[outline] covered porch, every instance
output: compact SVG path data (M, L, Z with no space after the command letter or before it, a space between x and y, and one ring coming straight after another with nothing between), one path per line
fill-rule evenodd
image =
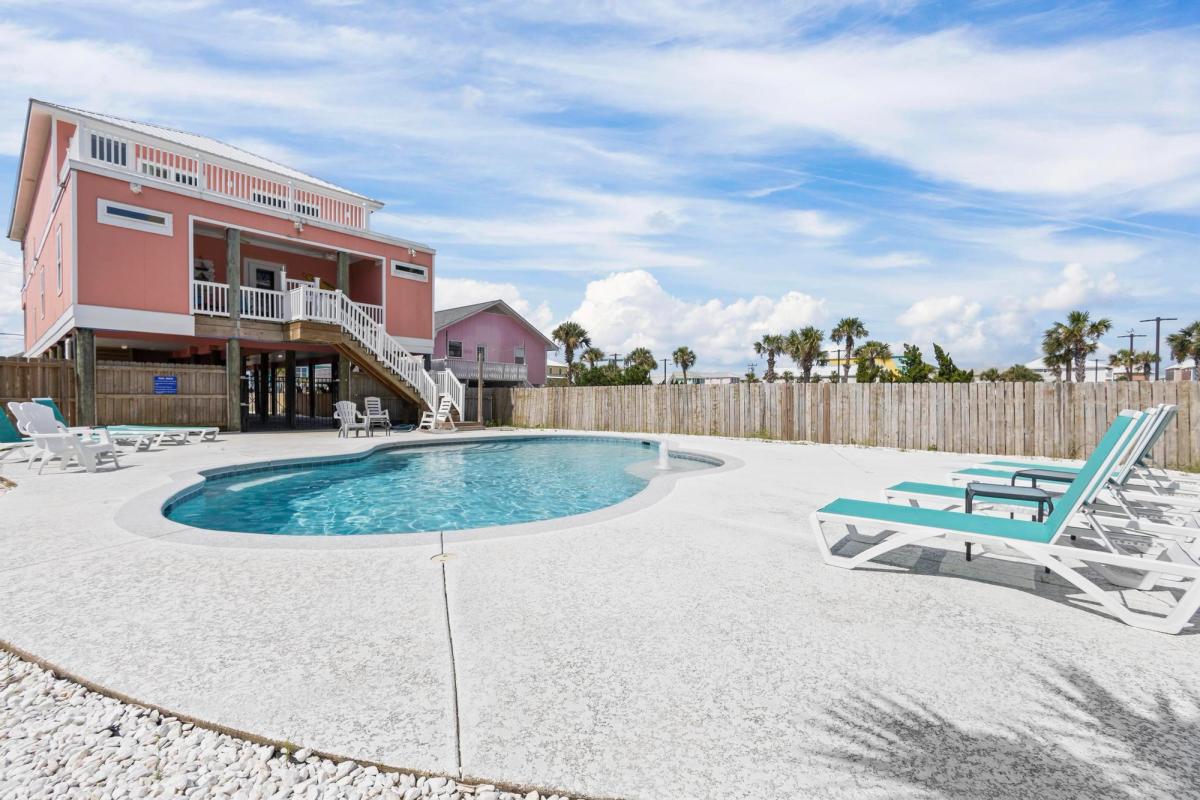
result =
M282 323L302 317L300 303L319 304L325 296L340 292L352 301L370 321L382 326L385 322L385 273L383 258L354 254L309 243L302 243L197 221L192 229L192 266L190 308L192 314ZM235 296L238 300L231 314L231 301Z

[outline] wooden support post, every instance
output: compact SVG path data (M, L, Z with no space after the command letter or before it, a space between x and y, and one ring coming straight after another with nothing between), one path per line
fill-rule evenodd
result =
M75 332L75 344L74 348L77 395L76 411L77 415L76 424L83 426L97 425L95 379L95 367L96 355L94 330L89 328L78 328Z
M226 412L227 420L226 429L230 431L240 431L242 418L241 409L241 383L243 359L241 353L240 340L233 338L226 341L225 361L226 369Z
M228 289L227 306L230 320L234 323L236 329L240 321L241 258L240 251L240 230L229 228L225 230L226 246L226 277Z
M349 254L340 250L337 254L336 288L348 296L350 290L349 281Z
M338 393L338 401L345 401L351 400L351 368L352 364L350 359L343 355L339 355L337 359Z
M286 423L288 428L296 428L296 400L297 396L296 377L296 352L288 349L285 353L285 403Z
M482 425L484 421L484 378L483 380L485 357L485 353L483 349L477 348L477 421Z

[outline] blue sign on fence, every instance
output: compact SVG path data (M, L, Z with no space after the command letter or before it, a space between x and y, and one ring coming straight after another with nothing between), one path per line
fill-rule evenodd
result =
M178 392L178 378L174 375L155 375L153 387L155 395L176 395Z

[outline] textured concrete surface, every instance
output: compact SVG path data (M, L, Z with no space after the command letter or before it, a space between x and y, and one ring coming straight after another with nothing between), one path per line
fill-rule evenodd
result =
M956 552L914 549L872 569L849 572L823 566L806 521L811 509L837 494L869 498L899 479L936 480L977 456L678 437L678 445L742 461L738 468L680 478L661 498L623 515L514 537L446 538L445 595L436 544L364 546L348 542L313 549L278 538L263 546L213 545L194 535L130 533L114 520L129 499L195 468L367 447L380 440L337 441L331 434L233 435L218 443L130 456L130 468L114 474L25 476L8 466L19 487L0 497L0 638L129 696L220 723L342 754L413 768L607 797L1195 797L1200 727L1200 640L1193 633L1172 637L1128 628L1075 601L1072 593L1027 566L964 559ZM451 624L461 739L457 744L446 601Z

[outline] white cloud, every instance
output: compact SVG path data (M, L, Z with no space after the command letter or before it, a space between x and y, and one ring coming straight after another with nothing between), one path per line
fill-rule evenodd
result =
M22 265L19 253L12 250L13 244L5 241L0 247L0 333L24 333L24 319L20 304L20 293L22 281ZM23 337L0 336L0 355L20 352L24 346Z
M981 302L957 294L929 296L915 302L897 318L898 323L907 329L908 341L925 347L934 342L946 347L952 354L974 360L998 357L1015 342L1023 342L1033 351L1042 329L1038 322L1038 314L1085 308L1091 303L1115 296L1121 288L1114 272L1095 274L1078 263L1065 265L1055 283L1047 285L1033 282L1024 287L1024 293L998 298L988 310Z
M504 301L540 330L546 331L554 319L549 305L545 302L535 305L523 297L521 291L515 284L483 281L463 278L447 278L439 276L435 283L435 306L439 309L452 308L465 305L499 299Z
M797 291L790 291L777 298L761 296L723 300L690 301L672 295L646 270L635 270L613 274L588 284L581 305L569 316L589 330L595 345L608 351L625 353L637 346L647 346L661 359L679 346L687 345L697 353L699 363L705 368L717 366L743 369L754 341L766 332L782 332L823 320L826 315L825 301Z
M929 260L924 256L918 253L904 252L891 252L882 255L860 258L857 263L867 268L884 270L923 266L928 264Z
M793 211L789 216L796 230L806 236L817 238L840 238L851 232L855 228L854 224L846 220L837 219L826 213L812 210Z

